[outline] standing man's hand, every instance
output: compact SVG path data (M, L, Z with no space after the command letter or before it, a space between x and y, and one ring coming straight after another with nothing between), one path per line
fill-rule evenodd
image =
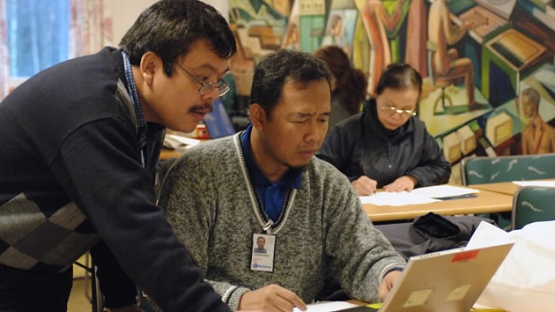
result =
M414 177L410 176L402 176L391 183L383 187L384 191L391 192L400 192L405 191L409 192L413 190L417 183L417 181Z
M367 196L372 194L376 191L377 187L377 181L370 178L366 176L362 176L356 180L353 180L351 183L355 191L358 196Z
M306 311L307 307L305 303L295 293L277 285L272 284L262 288L244 293L241 298L239 304L239 310L261 310L265 312L291 312L295 306L302 311Z
M384 301L387 296L390 292L397 279L401 276L402 272L403 271L394 270L387 273L380 284L378 289L378 293L381 300Z

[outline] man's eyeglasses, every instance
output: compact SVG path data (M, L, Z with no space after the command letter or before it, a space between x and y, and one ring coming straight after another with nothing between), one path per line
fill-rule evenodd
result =
M382 105L382 109L387 110L387 111L392 113L396 113L407 116L412 116L416 115L416 111L411 109L398 109L395 107L394 106Z
M231 88L227 83L220 79L216 82L204 82L200 80L194 75L187 70L178 63L176 61L176 65L184 71L192 78L198 83L202 86L198 89L198 93L202 96L210 93L217 89L218 91L219 96L222 96L228 92Z

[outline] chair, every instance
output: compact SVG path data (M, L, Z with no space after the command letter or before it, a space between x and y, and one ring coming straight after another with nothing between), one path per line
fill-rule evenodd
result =
M555 202L555 187L526 186L521 188L515 193L513 201L512 220L512 230L520 229L526 225L534 222L555 220L555 207L553 203Z
M462 184L466 185L505 182L534 180L541 179L555 178L555 153L550 154L498 156L492 157L487 156L469 157L462 159L460 167Z
M441 96L436 99L434 103L434 114L455 113L453 102L450 96L445 93L445 89L451 85L451 79L448 79L438 76L434 70L433 61L433 55L437 50L437 44L427 41L427 54L428 70L430 82L430 86L435 86L441 88ZM438 111L438 106L441 103L443 109ZM447 108L445 104L447 100L449 105Z
M85 265L79 262L75 262L75 265L79 266L85 270L85 288L84 286L85 295L91 304L92 312L100 312L104 311L103 296L98 286L98 280L96 276L96 267L95 267L89 252L85 253ZM90 290L89 287L89 282L90 284Z
M482 184L502 182L521 181L544 179L555 178L555 153L550 154L498 156L492 157L488 156L468 157L462 159L460 165L462 184L466 186L476 184ZM512 227L511 222L512 217L510 213L503 213L499 214L491 214L487 217L496 221L499 227L509 231Z

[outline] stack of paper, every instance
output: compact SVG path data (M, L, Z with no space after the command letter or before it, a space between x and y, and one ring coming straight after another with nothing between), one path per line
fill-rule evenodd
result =
M166 134L166 136L164 142L164 147L177 150L184 150L200 143L200 140L192 138L176 135L170 134Z
M319 302L307 305L308 309L306 312L324 312L339 311L345 309L356 307L359 306L348 302L338 301L334 301L332 302ZM300 312L302 311L297 308L293 308L293 312Z
M371 204L379 206L387 205L392 206L400 206L412 204L422 204L436 202L440 201L440 200L425 196L421 196L410 192L379 192L369 196L362 196L360 197L362 204Z
M360 197L362 204L371 204L379 206L385 205L394 206L398 206L430 203L437 202L448 199L455 199L460 198L473 197L473 194L479 192L479 190L448 185L441 185L437 186L434 186L418 188L410 192L378 192L369 196L362 196Z

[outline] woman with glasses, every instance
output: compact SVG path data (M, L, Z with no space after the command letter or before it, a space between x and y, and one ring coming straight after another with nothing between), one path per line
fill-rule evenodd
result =
M386 69L378 82L373 98L366 102L362 112L345 120L330 130L317 156L333 164L349 178L358 196L371 195L378 187L391 192L410 191L416 187L447 183L451 172L451 166L444 158L436 141L427 131L424 123L415 116L422 87L422 78L415 69L406 64L391 64Z

